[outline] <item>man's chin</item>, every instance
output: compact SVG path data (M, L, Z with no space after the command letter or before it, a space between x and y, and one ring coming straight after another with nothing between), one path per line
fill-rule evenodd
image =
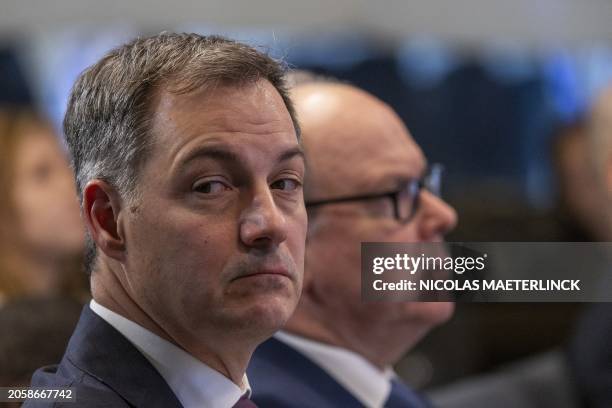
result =
M453 316L455 306L453 302L403 302L399 314L395 314L397 319L408 324L417 324L420 326L428 326L433 328L446 322Z
M260 333L266 337L269 337L284 326L293 313L297 304L297 296L288 296L284 294L272 294L268 293L259 295L256 300L247 305L243 305L240 319L246 330L254 334Z
M432 325L432 327L445 323L454 315L455 305L453 302L414 302L419 305L416 307L420 318L424 323L428 323Z

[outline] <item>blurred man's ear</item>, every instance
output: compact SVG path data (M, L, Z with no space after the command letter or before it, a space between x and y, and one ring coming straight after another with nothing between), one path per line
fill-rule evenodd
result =
M114 187L102 180L96 179L89 181L83 191L83 204L84 220L93 240L98 248L107 256L121 262L124 260L125 250L125 244L120 221L120 216L122 208L122 201L120 195Z

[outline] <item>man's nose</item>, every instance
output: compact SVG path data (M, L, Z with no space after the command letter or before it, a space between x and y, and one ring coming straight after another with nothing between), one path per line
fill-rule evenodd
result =
M435 241L440 240L446 234L455 228L457 221L457 213L453 208L442 199L427 191L421 191L420 214L418 218L419 226L418 224L420 239L423 241Z
M281 209L277 206L272 192L267 185L264 187L260 188L253 194L252 199L247 207L242 211L239 224L239 232L241 241L247 246L252 247L261 247L261 248L278 245L287 239L287 222L284 214Z

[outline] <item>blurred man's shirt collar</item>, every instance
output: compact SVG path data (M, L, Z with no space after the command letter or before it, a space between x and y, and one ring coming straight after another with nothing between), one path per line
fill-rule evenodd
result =
M344 387L365 406L371 408L382 408L391 391L391 380L397 376L391 367L387 367L382 371L360 355L346 349L322 343L286 332L281 331L273 335L276 339L299 351L322 368L340 384Z
M185 408L196 407L226 408L233 406L245 392L250 396L251 389L247 378L245 374L240 388L226 377L178 347L137 324L99 304L92 299L90 303L90 309L112 326L130 341L148 360L157 370L170 387L178 399Z

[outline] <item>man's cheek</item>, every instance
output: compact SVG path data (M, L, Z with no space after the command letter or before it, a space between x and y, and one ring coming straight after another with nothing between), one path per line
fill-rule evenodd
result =
M306 213L296 219L290 224L288 232L288 240L304 246L307 234L307 220Z
M299 237L291 240L288 244L288 248L295 264L297 268L301 271L304 265L305 245L305 241Z
M170 236L176 244L186 250L195 249L197 253L207 249L212 242L218 242L222 238L217 233L214 225L208 225L204 222L192 222L190 223L176 223L168 225L166 238L167 240Z

